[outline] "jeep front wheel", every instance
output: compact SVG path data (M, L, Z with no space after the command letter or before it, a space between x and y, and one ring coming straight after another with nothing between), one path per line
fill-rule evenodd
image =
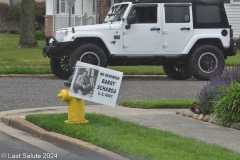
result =
M68 56L64 56L63 58L59 59L55 59L51 58L50 61L50 66L53 73L54 75L55 73L55 76L61 79L65 79L64 80L68 79L71 75L72 73L70 69L69 70L69 65Z
M70 66L73 67L76 63L78 61L85 62L83 63L88 63L94 65L103 67L107 67L107 59L106 55L102 49L96 45L92 44L85 44L78 47L78 48L74 50L70 57Z
M170 78L176 80L184 80L188 79L192 77L192 75L188 72L187 65L183 64L166 64L162 66L164 67L163 68L166 75Z
M205 45L198 48L190 55L188 63L188 67L190 72L193 76L195 78L199 80L209 80L211 75L221 74L224 68L225 62L224 57L221 51L217 47L210 45Z

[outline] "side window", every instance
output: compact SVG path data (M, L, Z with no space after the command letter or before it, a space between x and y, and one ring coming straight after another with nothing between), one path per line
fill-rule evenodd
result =
M197 6L196 7L196 12L197 22L200 23L219 23L221 22L221 18L220 11L218 6L203 6L199 5Z
M189 6L165 6L165 23L189 23L190 21L190 15Z
M193 12L193 28L225 28L229 27L229 24L226 12L225 13L225 8L223 3L203 4L205 3L194 3L192 4Z
M136 23L157 23L157 7L144 7L140 6L142 7L134 7L131 11L129 15L129 16L134 17L135 17L136 21Z

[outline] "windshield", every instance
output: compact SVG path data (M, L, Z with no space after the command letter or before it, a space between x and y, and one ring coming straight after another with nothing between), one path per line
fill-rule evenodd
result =
M119 5L116 5L111 8L108 13L106 17L105 18L104 22L106 23L106 22L121 21L126 9L127 9L128 5L129 4L123 4Z

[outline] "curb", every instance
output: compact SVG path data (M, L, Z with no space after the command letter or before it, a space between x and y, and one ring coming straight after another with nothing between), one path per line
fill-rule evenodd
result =
M168 80L177 81L170 78L166 75L125 75L124 74L123 79L142 79L149 80L147 79L154 80L166 80L170 81ZM193 77L190 78L186 80L183 81L193 81L197 80Z
M20 77L25 78L26 76L26 78L30 77L28 78L32 77L47 78L54 78L59 79L53 74L0 74L0 77L18 77L22 78ZM140 79L138 78L147 79L171 79L169 78L165 75L123 75L123 79Z
M122 79L128 80L128 79L132 80L130 79L138 79L149 80L147 79L152 80L171 80L175 81L174 80L170 78L166 75L123 75L123 78ZM0 77L7 77L11 78L9 77L24 78L48 78L59 79L53 74L0 74ZM191 78L187 80L184 81L195 81L196 79L192 77L193 78Z
M57 133L53 132L49 132L29 122L22 118L16 117L18 118L10 118L2 117L1 120L5 123L10 126L21 130L31 134L36 137L54 144L57 144L61 146L66 146L71 150L76 150L80 151L86 155L90 158L94 159L97 153L97 159L110 160L114 159L115 160L130 160L115 153L105 149L89 143Z
M0 77L10 77L25 78L52 78L57 79L54 74L0 74Z

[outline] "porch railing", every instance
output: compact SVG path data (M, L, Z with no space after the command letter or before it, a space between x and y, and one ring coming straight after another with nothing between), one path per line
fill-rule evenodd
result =
M75 23L76 26L87 25L91 25L96 24L96 16L93 12L92 14L88 16L86 12L85 11L84 15L78 16L76 16Z

